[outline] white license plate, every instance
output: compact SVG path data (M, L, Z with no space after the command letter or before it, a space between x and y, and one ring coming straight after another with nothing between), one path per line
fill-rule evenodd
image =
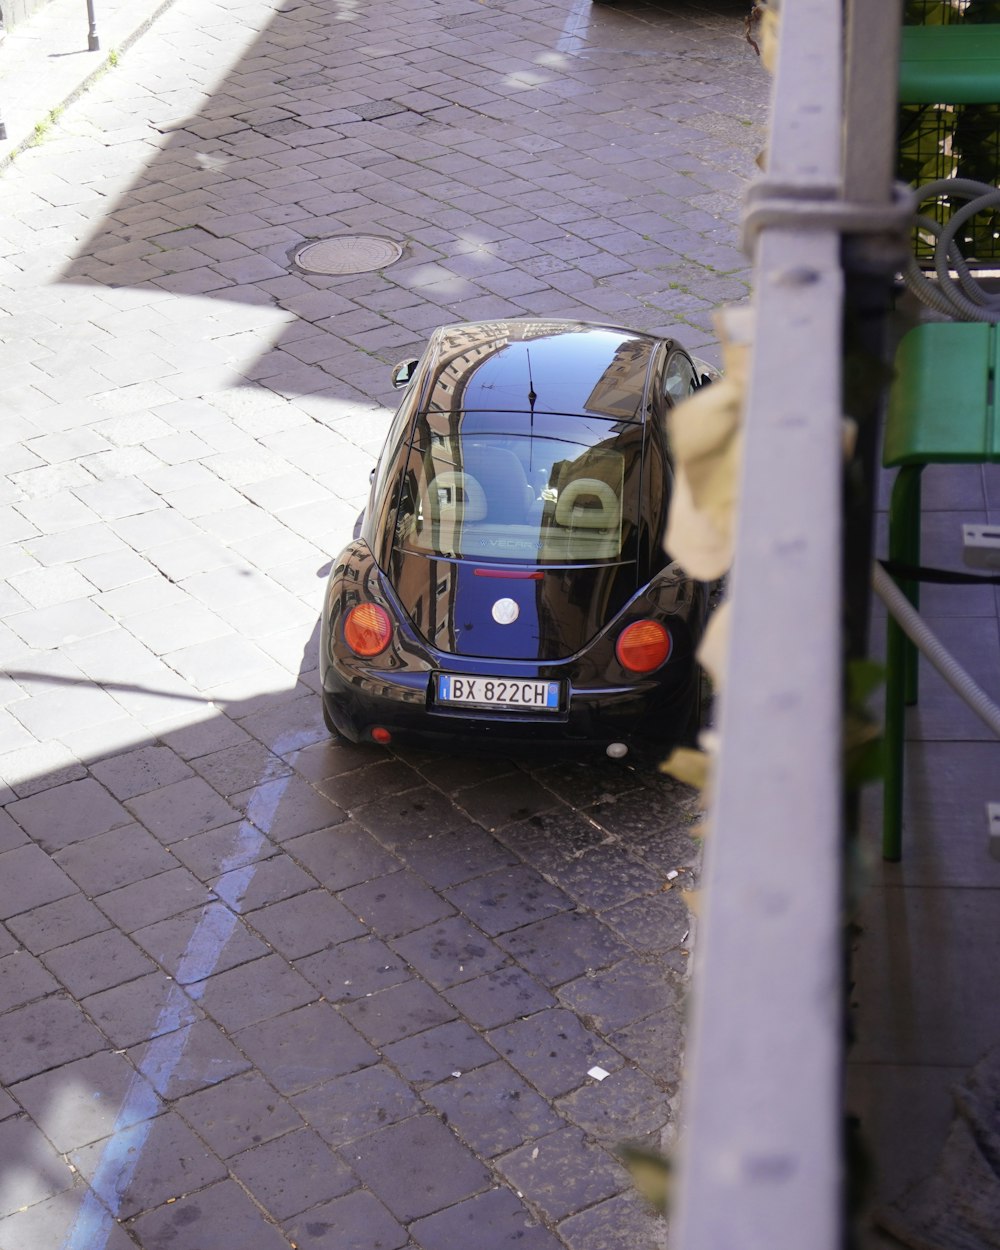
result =
M484 707L500 707L513 710L558 711L560 699L560 683L555 681L541 681L475 676L461 676L439 673L437 677L437 699L439 703L474 705Z

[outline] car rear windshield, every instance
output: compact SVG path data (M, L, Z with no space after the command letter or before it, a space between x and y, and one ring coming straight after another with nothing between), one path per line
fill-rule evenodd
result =
M440 556L537 564L608 562L625 558L637 524L643 426L585 417L474 413L430 413L418 418L400 490L395 539L397 548Z

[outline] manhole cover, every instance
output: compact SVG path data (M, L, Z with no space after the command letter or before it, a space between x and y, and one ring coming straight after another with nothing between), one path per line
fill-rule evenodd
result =
M344 236L308 244L297 252L296 262L303 269L309 272L333 275L362 273L379 270L399 260L402 255L402 247L391 240L376 236L359 235L355 236Z

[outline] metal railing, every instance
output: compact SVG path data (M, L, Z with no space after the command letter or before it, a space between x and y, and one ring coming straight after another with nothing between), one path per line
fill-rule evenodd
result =
M843 330L858 267L889 287L878 257L881 234L900 231L892 184L896 81L884 68L898 57L899 3L788 1L782 3L766 175L750 189L745 222L754 251L754 344L745 411L745 450L731 595L732 627L720 722L721 744L709 812L676 1206L670 1234L672 1250L836 1250L844 1238L842 1122L843 1024L841 888L843 845L841 750L843 626L842 565Z

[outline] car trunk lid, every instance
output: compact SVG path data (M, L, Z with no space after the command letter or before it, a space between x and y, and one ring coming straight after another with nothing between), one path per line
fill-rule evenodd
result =
M524 566L439 558L397 549L394 553L392 582L410 621L427 643L441 651L461 656L533 661L558 661L578 652L605 627L637 590L634 561L555 567Z

